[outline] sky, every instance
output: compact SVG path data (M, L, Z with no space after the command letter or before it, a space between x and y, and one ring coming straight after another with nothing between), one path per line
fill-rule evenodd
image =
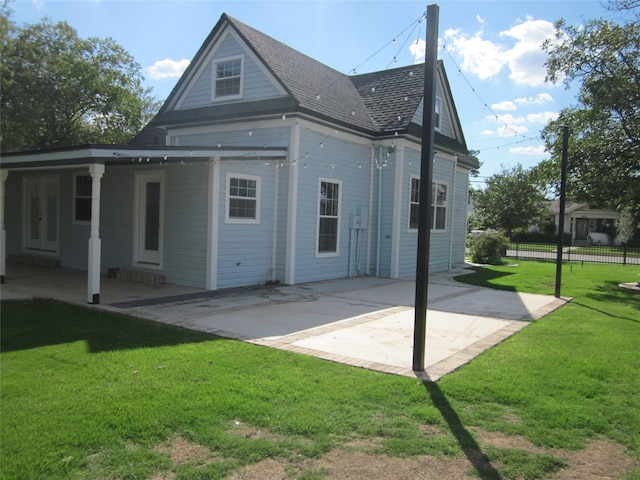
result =
M579 26L588 20L601 17L615 21L618 14L607 11L599 1L583 0L440 1L368 0L227 1L209 0L12 0L9 5L13 12L12 20L18 24L35 23L46 17L55 22L66 21L83 37L110 37L128 51L142 67L146 85L161 101L166 98L182 73L223 13L227 14L345 74L363 73L423 62L426 22L418 22L432 2L439 6L438 56L444 63L468 148L477 151L482 165L474 186L481 187L483 179L519 164L528 169L548 157L540 137L541 128L563 108L576 104L579 84L569 87L545 83L545 55L541 48L543 41L554 36L554 23L562 17L570 25Z

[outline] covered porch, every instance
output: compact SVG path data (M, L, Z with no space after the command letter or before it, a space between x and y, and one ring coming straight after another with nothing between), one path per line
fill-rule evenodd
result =
M155 267L153 255L163 254L156 244L149 247L141 244L154 235L149 233L154 228L160 230L164 221L161 210L156 203L146 199L141 208L132 198L122 198L122 205L103 205L105 197L104 177L106 172L123 167L150 167L150 171L163 172L172 166L203 164L204 169L229 159L241 159L245 161L281 161L286 159L287 147L179 147L175 146L141 147L102 145L87 145L44 151L5 154L0 169L0 283L13 281L7 275L7 255L35 258L39 262L58 264L85 272L85 301L90 304L102 303L104 274L109 266L104 264L103 239L105 235L104 211L108 207L112 218L118 216L118 207L129 215L134 211L134 225L125 228L134 230L136 237L117 248L134 249L143 253L136 259L143 268L148 267L161 273L162 268ZM7 205L7 184L13 176L20 177L17 184L13 185L13 196ZM215 291L215 279L207 278L206 287ZM59 177L68 177L73 172L73 180L62 184ZM118 196L118 192L110 191L111 199ZM144 187L153 184L147 178ZM61 201L66 204L61 212Z

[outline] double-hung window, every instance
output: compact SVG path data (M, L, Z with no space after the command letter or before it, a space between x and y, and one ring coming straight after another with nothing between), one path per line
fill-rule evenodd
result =
M447 185L442 183L432 182L432 188L431 211L431 229L435 231L442 231L446 229L447 199ZM409 213L409 230L417 230L419 222L419 208L420 186L420 179L417 177L411 177L410 184Z
M341 181L325 179L319 179L318 217L317 254L322 255L333 256L338 254L339 225L340 221L340 203Z
M214 62L214 90L213 94L214 100L224 100L238 98L242 97L243 57L234 57L221 60Z
M259 177L235 174L227 174L227 198L226 223L242 223L255 224L259 223L259 212L260 186Z
M81 223L91 223L92 187L92 177L88 174L76 174L74 177L74 193L73 216L74 222Z

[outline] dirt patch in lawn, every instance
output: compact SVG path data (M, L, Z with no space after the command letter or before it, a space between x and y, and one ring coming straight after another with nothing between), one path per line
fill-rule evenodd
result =
M336 479L349 479L386 480L390 479L443 480L478 479L477 474L472 474L473 466L468 458L463 455L451 457L418 456L399 458L378 453L383 439L379 438L354 440L330 451L318 458L312 459L300 457L293 459L267 459L240 469L227 477L231 480L285 480L299 478L304 474L307 478ZM622 445L603 439L591 442L585 449L578 451L569 451L558 449L545 449L535 445L523 437L472 429L482 449L491 446L501 449L517 449L532 454L549 454L564 460L568 466L546 478L553 480L593 480L605 478L617 478L640 468L640 460L629 456ZM177 436L172 442L158 446L156 450L168 454L172 461L174 468L185 463L195 461L201 464L222 459L206 447ZM278 438L268 432L238 423L231 433L249 438ZM171 471L157 474L152 480L171 480L175 477ZM493 467L499 471L500 465L495 463Z
M373 453L379 444L379 440L358 440L331 451L317 459L288 462L284 460L268 459L245 468L227 478L234 480L281 480L297 478L304 472L315 473L315 477L327 480L349 479L386 480L392 479L443 480L478 479L477 475L472 473L472 465L463 455L459 458L424 456L405 458L390 457L386 455ZM569 466L546 478L553 480L601 480L605 478L617 478L640 467L640 461L627 455L623 446L606 440L593 441L584 450L573 452L556 449L541 449L522 437L488 432L476 431L482 445L492 445L499 448L523 450L532 454L551 454L566 461ZM499 465L494 465L499 471Z

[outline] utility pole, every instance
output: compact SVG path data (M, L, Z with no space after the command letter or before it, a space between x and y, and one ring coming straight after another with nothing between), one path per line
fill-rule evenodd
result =
M429 269L430 232L432 221L431 208L433 168L433 158L435 147L435 102L439 9L436 4L428 5L427 14L426 47L424 84L421 164L419 199L418 237L416 275L415 310L413 356L413 371L425 371L426 336L427 304Z

